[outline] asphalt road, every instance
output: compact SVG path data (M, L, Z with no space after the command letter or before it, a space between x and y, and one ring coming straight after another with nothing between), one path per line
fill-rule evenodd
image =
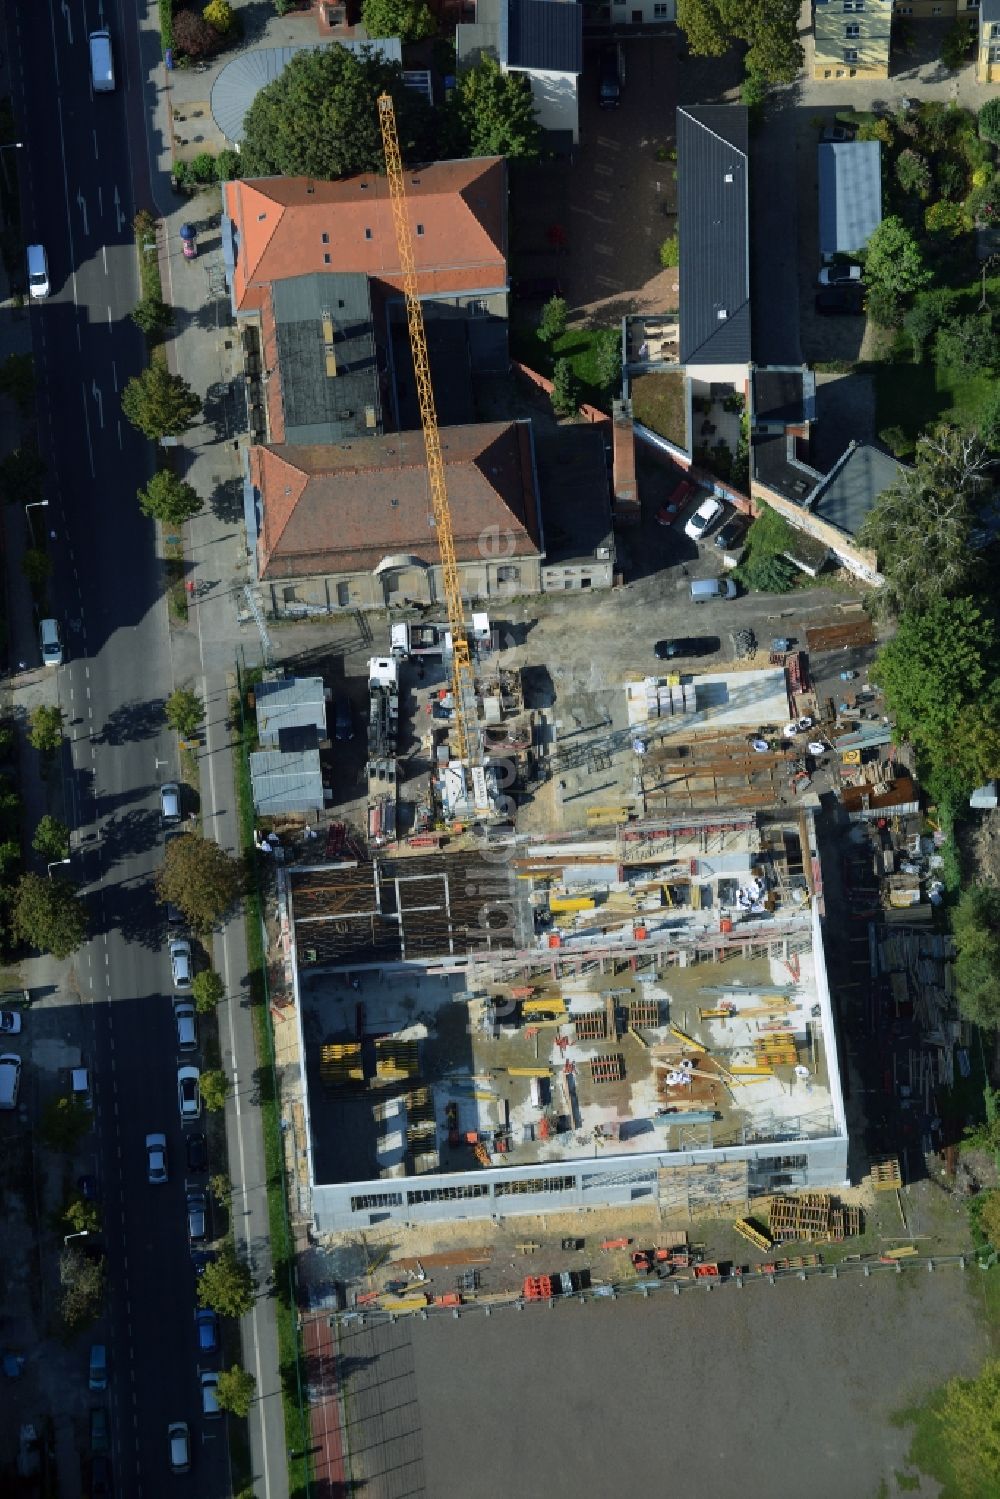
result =
M145 361L141 336L127 315L139 295L131 228L134 211L131 150L145 152L145 142L129 134L126 110L141 86L132 62L136 18L118 6L105 12L114 40L118 87L114 94L91 95L87 35L106 19L95 0L48 0L8 19L14 110L24 148L18 154L25 237L46 245L53 294L31 312L48 508L31 512L31 524L47 526L55 568L51 586L68 648L58 690L73 739L65 773L72 823L85 851L73 858L90 898L93 938L76 960L95 1086L100 1179L111 1286L106 1332L110 1350L114 1472L118 1493L141 1496L186 1492L203 1496L228 1495L230 1484L225 1435L200 1422L194 1323L195 1279L189 1256L183 1200L185 1163L176 1087L177 1059L162 918L154 902L150 878L163 858L157 785L176 774L174 739L164 731L162 704L171 689L171 660L151 523L141 517L134 496L149 475L151 452L120 415L118 391ZM189 1422L195 1461L186 1479L168 1474L166 1428L175 1419ZM147 1185L144 1135L163 1130L169 1141L170 1181L165 1187Z

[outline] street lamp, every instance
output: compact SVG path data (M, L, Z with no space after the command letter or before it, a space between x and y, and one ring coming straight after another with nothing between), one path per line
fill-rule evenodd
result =
M25 506L25 511L29 526L29 530L31 534L32 546L34 547L36 543L34 530L30 515L28 513L31 508L40 507L47 507L49 503L48 499L42 499L35 502L28 502Z
M73 1240L83 1237L90 1237L90 1232L88 1229L83 1231L75 1232L68 1235L64 1236L63 1241L65 1247L67 1245Z
M47 872L50 881L52 877L51 872L54 867L58 867L62 865L67 865L71 863L71 858L68 856L60 860L47 863Z

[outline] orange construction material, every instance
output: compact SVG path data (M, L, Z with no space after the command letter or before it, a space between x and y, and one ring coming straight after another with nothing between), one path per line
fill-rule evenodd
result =
M647 930L645 926L636 926L634 929L634 939L638 941L642 941L646 940L647 934Z
M723 934L728 934L732 932L733 928L733 921L729 918L722 918L720 922L720 932Z
M720 1273L718 1264L713 1262L708 1262L694 1266L694 1272L695 1278L710 1279L716 1279L720 1278Z
M632 1243L632 1239L627 1237L622 1237L614 1239L603 1240L599 1246L601 1250L613 1250L626 1248Z
M561 947L561 936L557 933L550 933L548 939L548 947L551 949L555 949Z
M432 1304L436 1306L460 1306L462 1303L462 1297L458 1292L453 1292L433 1297Z
M525 1300L548 1300L552 1298L552 1282L550 1276L540 1276L538 1277L526 1277L523 1286L523 1296Z

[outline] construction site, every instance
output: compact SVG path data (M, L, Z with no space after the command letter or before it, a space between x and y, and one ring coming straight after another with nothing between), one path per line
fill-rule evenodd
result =
M713 1203L738 1205L789 1186L828 1187L845 1182L847 1142L835 1034L821 935L822 892L812 813L804 807L794 819L747 811L623 825L582 840L510 837L485 849L385 855L290 866L279 872L278 890L305 1075L304 1111L313 1221L322 1234L391 1219L408 1222L606 1206L644 1199L694 1212Z

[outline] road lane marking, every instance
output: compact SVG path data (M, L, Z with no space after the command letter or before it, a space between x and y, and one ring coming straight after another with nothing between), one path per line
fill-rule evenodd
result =
M87 400L87 394L85 384L81 381L81 391L84 408L85 421L87 441L90 469L92 478L96 478L96 471L94 461L92 441L90 428L89 411Z
M109 275L109 270L107 256L107 250L106 245L102 245L102 252L104 268L106 276Z
M83 231L85 235L89 236L89 227L86 200L82 192L79 188L76 197L76 201L82 215L83 223Z
M96 127L93 130L93 141L95 153L95 159L99 160L98 138L97 136Z

